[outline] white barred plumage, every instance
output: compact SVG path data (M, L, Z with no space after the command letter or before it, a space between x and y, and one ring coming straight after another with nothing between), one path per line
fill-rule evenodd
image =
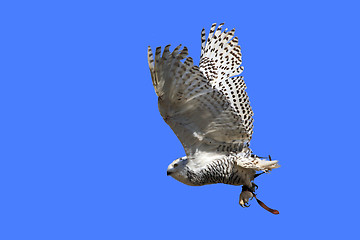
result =
M246 91L246 86L242 76L238 76L243 72L241 49L238 43L238 38L234 37L235 29L222 31L223 22L217 27L214 22L206 41L204 28L201 33L201 55L199 67L194 65L191 57L187 57L188 51L186 47L181 50L181 45L175 48L173 52L169 51L170 45L166 46L161 57L161 47L156 48L155 59L149 46L148 51L148 60L152 80L158 99L159 110L166 123L170 126L181 142L187 155L176 160L168 166L168 174L183 183L194 186L217 183L222 183L234 185L243 185L243 190L240 196L240 205L247 206L247 202L254 196L255 186L253 180L257 176L256 171L267 172L279 166L276 161L268 161L253 154L249 146L253 130L253 114Z

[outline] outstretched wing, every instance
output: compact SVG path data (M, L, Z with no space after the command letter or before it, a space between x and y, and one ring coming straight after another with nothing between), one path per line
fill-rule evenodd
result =
M200 69L210 82L212 86L221 91L226 96L227 100L242 120L241 124L248 134L250 142L253 130L253 112L251 108L248 96L246 92L246 85L242 76L238 76L245 69L241 66L242 60L241 49L238 43L238 38L234 37L235 29L227 32L227 28L223 33L221 27L225 24L221 23L215 32L216 23L213 23L207 41L205 38L205 29L203 29L201 34L202 42L200 65Z
M148 59L153 83L158 99L160 113L166 122L173 130L183 145L187 155L193 155L199 149L207 151L235 151L250 141L252 132L252 112L248 104L248 99L245 91L245 85L242 78L232 76L241 72L237 64L241 63L241 54L236 54L240 48L234 44L233 31L222 33L216 31L212 37L211 32L207 44L203 44L200 68L193 65L192 57L185 58L188 54L186 46L180 51L181 46L178 46L171 54L169 50L170 45L166 46L162 55L160 46L156 50L154 59L150 46L148 50ZM219 40L213 41L214 36ZM184 62L180 61L187 58Z

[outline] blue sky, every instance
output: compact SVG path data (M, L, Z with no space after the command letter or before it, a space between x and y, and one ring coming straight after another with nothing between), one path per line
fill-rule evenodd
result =
M15 1L0 4L1 35L0 60L0 107L2 115L0 141L0 239L9 239L242 239L256 238L277 239L353 239L357 236L358 208L359 130L359 26L358 1L304 1L184 1L180 2L160 1L133 1L124 4L119 1ZM243 55L244 75L254 113L254 132L251 148L260 156L269 154L280 161L282 167L258 178L258 197L271 207L278 209L281 215L275 216L263 210L253 200L251 208L243 209L237 203L242 188L218 184L200 187L188 187L166 176L167 165L184 154L181 144L159 114L146 58L147 46L185 45L197 64L200 53L200 33L203 26L208 30L213 22L225 22L228 28L235 27Z

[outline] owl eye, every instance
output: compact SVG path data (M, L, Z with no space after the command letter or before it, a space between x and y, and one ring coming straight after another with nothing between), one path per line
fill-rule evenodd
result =
M175 165L174 163L174 167L177 167L178 166L177 162Z

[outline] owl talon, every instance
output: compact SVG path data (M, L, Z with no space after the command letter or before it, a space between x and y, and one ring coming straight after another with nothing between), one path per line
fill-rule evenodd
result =
M248 207L251 205L247 202L253 198L253 193L247 190L243 190L241 193L239 198L239 202L240 206L244 207Z
M250 207L250 205L247 201L247 203L239 203L241 207L246 208Z

